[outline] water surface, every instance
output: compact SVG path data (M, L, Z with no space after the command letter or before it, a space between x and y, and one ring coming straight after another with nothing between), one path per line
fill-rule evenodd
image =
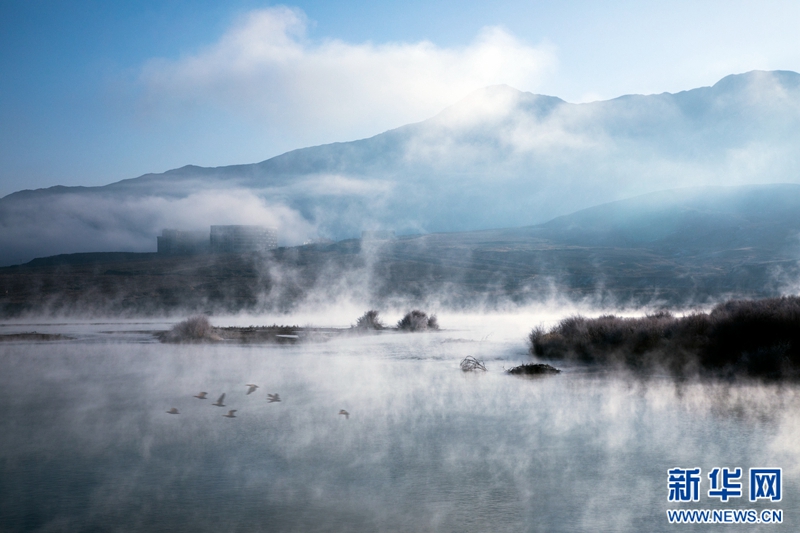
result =
M679 526L666 523L666 508L778 508L784 511L784 524L760 527L766 531L797 531L800 427L800 395L796 386L686 382L679 385L662 376L643 381L623 374L569 366L559 375L532 380L504 374L503 369L527 361L524 329L490 333L466 319L459 328L428 334L390 334L295 346L169 345L156 344L146 330L167 325L148 323L9 325L4 329L72 333L76 340L51 343L2 343L0 355L0 531L548 531L753 531L754 525ZM678 466L703 468L704 475L714 467L783 467L783 500L780 504L740 500L724 505L704 497L699 504L668 504L666 470ZM488 373L462 374L458 364L466 354L484 359ZM265 394L278 392L283 402L269 403ZM210 405L224 391L226 408ZM247 396L245 383L257 383L261 388ZM209 401L192 398L200 391L208 391ZM221 416L236 408L236 419ZM165 413L175 406L181 415Z

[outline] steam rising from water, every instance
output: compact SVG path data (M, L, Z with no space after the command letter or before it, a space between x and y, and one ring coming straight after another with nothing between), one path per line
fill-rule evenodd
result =
M108 324L82 327L77 342L0 345L0 402L7 408L0 425L2 527L13 529L69 529L118 527L132 532L168 528L207 530L263 529L273 531L522 531L666 531L666 469L677 466L702 466L705 473L717 466L781 466L785 471L783 508L787 517L797 514L797 477L800 472L796 445L800 396L795 386L675 383L657 378L645 382L574 366L550 379L520 379L501 372L526 358L523 338L528 326L499 319L444 316L439 319L447 330L433 334L388 334L297 346L169 345L130 342L131 336L98 333L112 329ZM461 373L458 363L467 354L484 359L490 372L478 375ZM191 397L203 389L213 398L226 391L225 409ZM268 404L265 393L280 392L282 403ZM259 391L247 396L245 383L258 383ZM227 409L238 409L236 420L221 417ZM341 408L350 411L349 421L336 414ZM165 414L170 407L178 407L180 416Z

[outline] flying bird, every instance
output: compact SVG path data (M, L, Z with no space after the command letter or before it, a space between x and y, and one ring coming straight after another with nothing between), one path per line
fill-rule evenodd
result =
M281 400L278 393L272 394L267 393L268 398L268 402L271 403L276 402L280 402Z
M216 402L211 405L222 407L224 407L225 406L223 402L225 397L225 393L223 393Z
M253 392L258 388L259 388L257 385L253 384L247 384L248 390L246 394L247 395L251 394Z
M338 414L340 415L344 415L346 419L349 419L349 412L343 409L341 409Z
M180 414L177 408L173 407L166 412L169 414Z
M233 418L237 417L233 414L238 410L229 410L227 414L221 416L223 416L229 418Z
M203 399L208 399L207 396L207 392L200 392L199 394L195 395L194 396L194 397L202 400Z

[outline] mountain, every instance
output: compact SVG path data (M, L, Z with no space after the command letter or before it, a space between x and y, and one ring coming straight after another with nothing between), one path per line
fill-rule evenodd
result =
M565 244L581 246L640 247L662 250L667 252L699 254L741 249L759 250L764 259L800 258L800 184L770 184L732 187L694 187L657 192L596 206L554 219L538 227L515 229L507 232L536 235Z
M770 297L797 292L800 275L800 184L729 187L701 187L662 191L589 208L534 226L480 231L402 236L395 240L375 241L351 239L333 243L280 248L264 255L226 255L164 256L152 253L98 253L72 254L37 259L23 265L0 268L0 316L16 316L29 312L121 314L208 313L287 310L304 305L320 306L343 300L381 309L410 305L438 308L506 305L510 302L537 302L556 297L614 306L650 304L680 306L703 304L731 297Z
M61 187L13 193L0 200L0 264L15 264L38 256L77 252L155 250L155 237L162 228L201 229L213 224L265 224L279 227L282 244L297 244L316 236L340 239L357 236L363 229L393 229L399 234L464 231L537 224L584 208L660 190L687 187L800 182L800 74L785 71L753 72L725 77L714 85L673 94L623 96L613 100L576 104L499 85L480 90L424 122L407 125L367 139L295 150L260 163L213 168L190 166L97 187Z

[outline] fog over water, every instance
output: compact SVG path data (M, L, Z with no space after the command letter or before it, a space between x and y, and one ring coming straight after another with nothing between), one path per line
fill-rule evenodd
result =
M614 372L569 364L560 375L531 380L508 375L503 370L529 360L525 338L531 327L560 318L554 313L438 316L443 331L420 334L383 334L296 345L163 345L146 331L170 327L167 322L4 323L2 333L29 331L68 333L76 339L46 343L3 342L0 351L0 531L638 531L707 530L708 526L669 525L666 508L782 508L785 523L761 527L767 531L796 531L800 470L800 390L793 384L675 382L661 375L644 380ZM783 501L748 503L744 478L744 496L725 504L707 497L708 472L715 467L783 467ZM701 500L696 505L668 503L667 468L702 467ZM215 325L287 323L346 326L352 312L324 320L318 315L213 318ZM469 354L486 361L487 373L462 373L458 363ZM716 526L720 530L753 531L757 526ZM266 393L280 393L281 402L268 403ZM224 409L210 405L225 391ZM206 390L211 401L192 397ZM236 418L223 418L228 409L236 409ZM246 383L261 387L248 396ZM174 406L181 414L166 414Z

